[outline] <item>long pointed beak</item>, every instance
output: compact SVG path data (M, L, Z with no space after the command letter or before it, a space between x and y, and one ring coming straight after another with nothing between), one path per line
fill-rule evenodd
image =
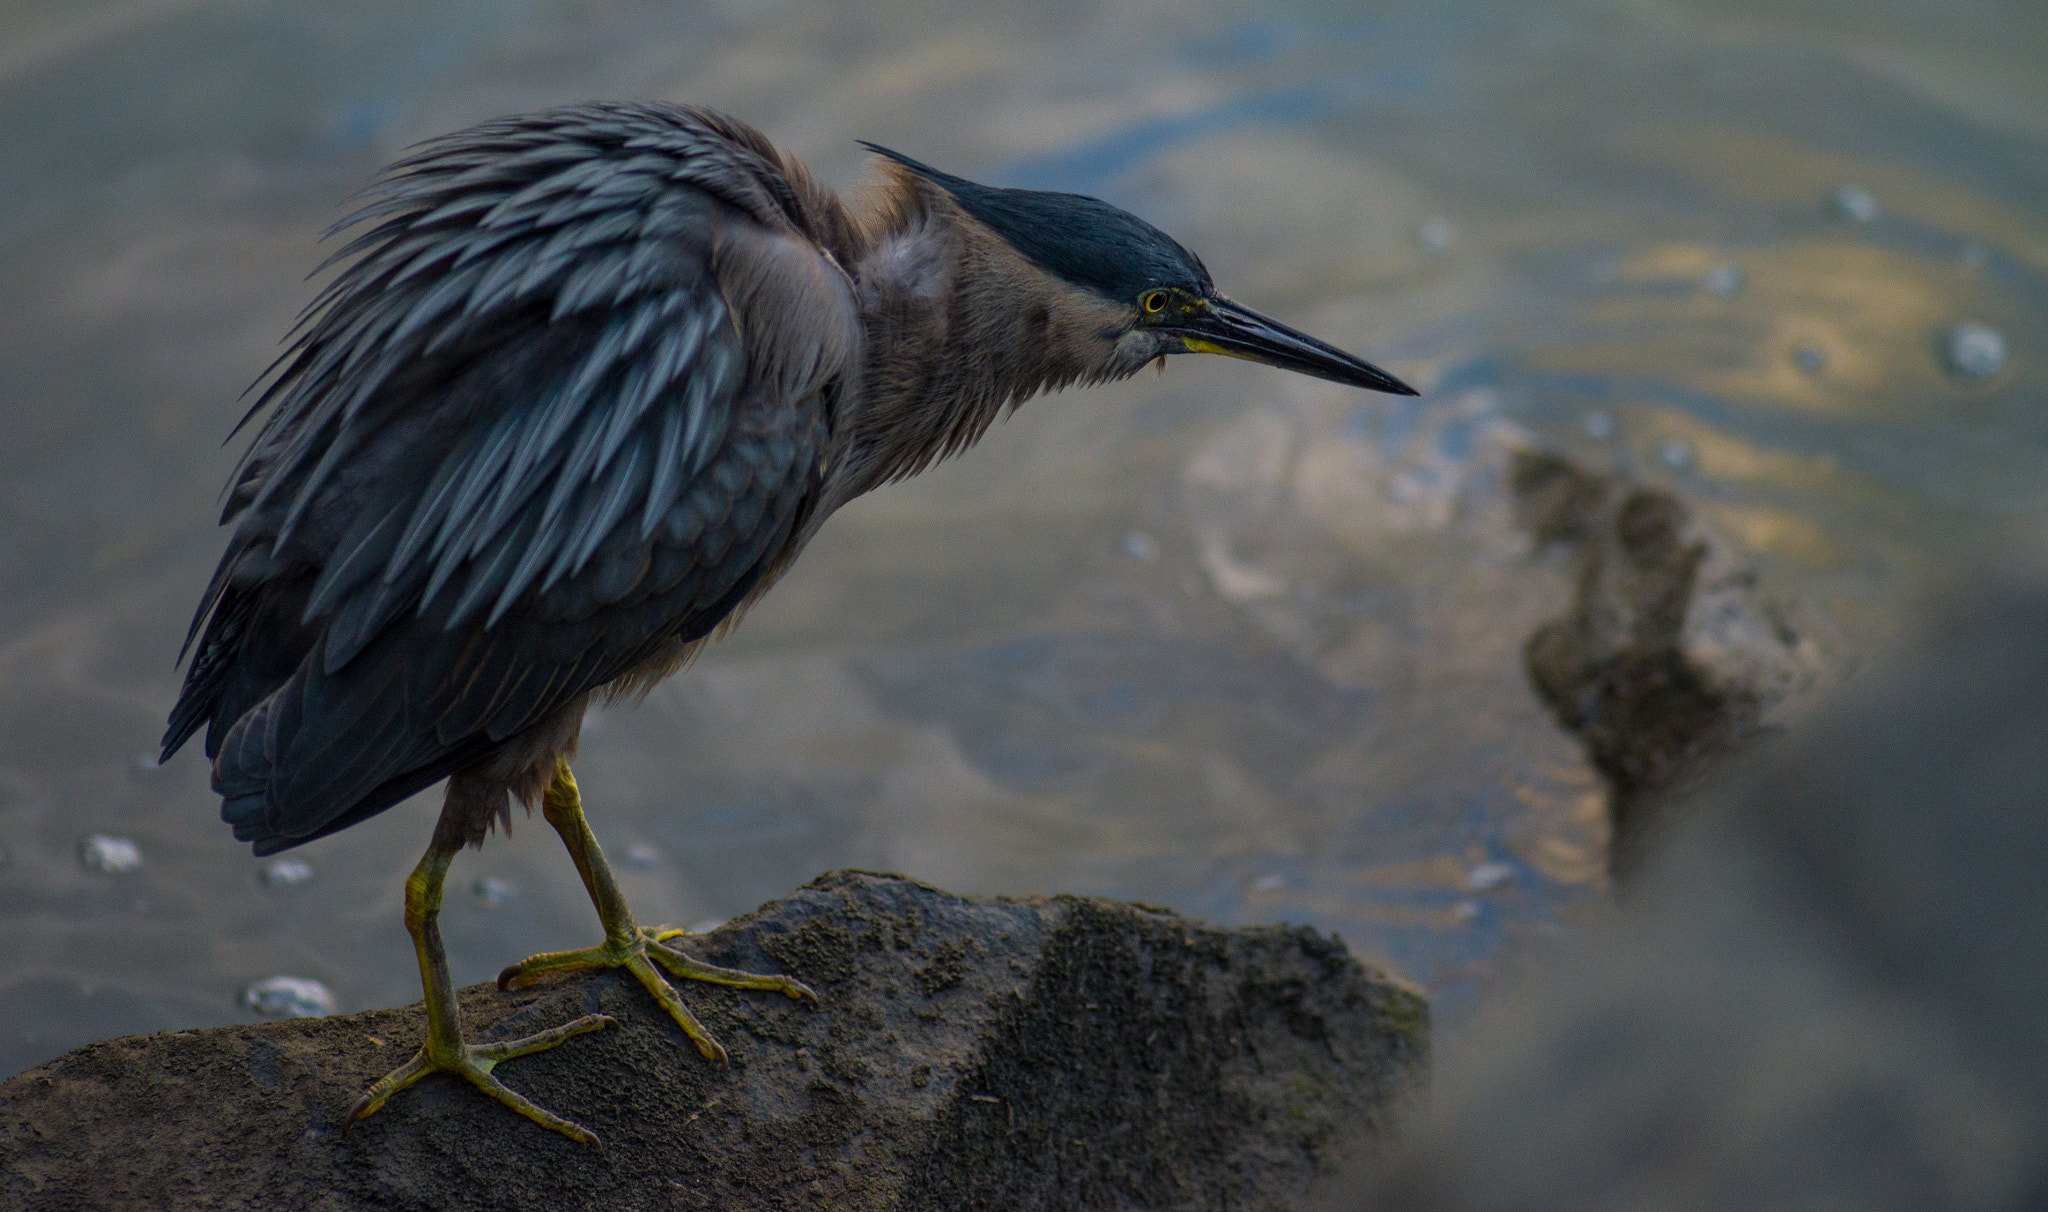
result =
M1212 296L1209 309L1167 326L1166 331L1182 340L1190 352L1224 354L1355 387L1405 396L1418 396L1418 392L1386 372L1346 352L1220 296Z

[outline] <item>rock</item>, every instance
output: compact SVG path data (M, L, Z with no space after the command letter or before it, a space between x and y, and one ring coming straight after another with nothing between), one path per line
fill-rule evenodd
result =
M1164 911L1094 899L966 900L893 876L839 871L693 942L692 952L717 964L797 973L823 996L823 1008L691 984L683 995L732 1055L730 1070L707 1064L631 978L609 972L507 993L482 985L460 991L470 1039L506 1038L601 1009L622 1025L504 1065L507 1084L599 1133L603 1151L548 1133L447 1077L431 1077L343 1135L338 1119L359 1090L413 1054L424 1029L421 1007L98 1042L0 1084L0 1180L8 1207L269 1208L790 1208L881 1209L1277 1208L1291 1207L1349 1134L1381 1124L1418 1076L1427 1051L1427 1007L1419 993L1359 964L1337 940L1304 928L1213 929Z
M1580 579L1568 614L1530 635L1523 652L1531 682L1562 725L1581 739L1609 787L1610 869L1620 875L1632 866L1665 803L1703 768L1703 763L1791 715L1821 681L1816 647L1800 635L1781 610L1757 596L1753 579L1727 545L1698 523L1681 499L1666 491L1585 470L1556 455L1524 450L1508 472L1520 522L1537 541L1577 545Z
M1619 916L1575 939L1554 968L1502 1001L1492 1021L1465 1035L1432 1081L1433 1114L1408 1132L1399 1153L1315 1207L1382 1212L1598 1212L1772 1208L1866 1212L2011 1212L2048 1207L2048 1041L2039 1024L2048 991L2048 884L2040 878L2048 831L2048 589L1979 591L1945 615L1926 649L1902 667L1862 673L1841 701L1733 766L1636 876Z

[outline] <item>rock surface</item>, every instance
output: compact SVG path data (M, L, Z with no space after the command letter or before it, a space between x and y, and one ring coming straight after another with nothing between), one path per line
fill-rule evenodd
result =
M2048 1208L2048 1044L2039 1016L2048 995L2048 882L2048 816L2048 582L2025 591L1980 591L1950 610L1912 661L1859 675L1839 701L1721 773L1684 823L1656 844L1613 919L1575 938L1554 967L1529 981L1447 1054L1432 1082L1432 1114L1404 1128L1400 1150L1350 1190L1330 1189L1319 1208L1384 1212L1694 1212L1763 1208L1837 1212L2012 1212Z
M1216 930L1165 911L1095 899L972 900L891 876L837 871L694 942L693 952L717 964L797 973L821 994L824 1008L693 985L682 993L732 1055L730 1070L707 1064L632 980L610 972L507 993L482 985L461 991L469 1039L519 1035L598 1010L622 1025L504 1065L507 1084L599 1133L601 1152L542 1130L450 1078L432 1076L344 1135L338 1119L358 1092L417 1048L425 1024L419 1005L349 1016L133 1037L96 1043L0 1084L0 1203L22 1208L420 1208L1251 1209L1292 1207L1345 1138L1383 1122L1426 1060L1428 1007L1418 993L1359 964L1337 940L1297 927Z
M1590 472L1554 454L1519 450L1508 473L1519 522L1538 543L1574 545L1580 570L1572 605L1564 617L1546 623L1529 636L1523 652L1530 681L1563 727L1578 736L1609 787L1610 871L1624 876L1634 867L1653 833L1670 823L1669 805L1711 762L1792 715L1821 683L1819 657L1782 611L1755 593L1754 579L1729 544L1707 530L1677 495L1616 476Z

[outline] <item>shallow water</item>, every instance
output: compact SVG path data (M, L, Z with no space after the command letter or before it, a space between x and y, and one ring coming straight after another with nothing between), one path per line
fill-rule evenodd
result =
M862 136L995 183L1095 192L1143 213L1199 250L1227 291L1356 350L1426 388L1421 404L1361 395L1217 359L1177 359L1166 375L1031 403L967 457L847 509L737 636L639 706L593 716L578 767L595 822L644 921L718 921L838 865L897 870L961 892L1091 892L1164 904L1220 922L1311 921L1426 985L1454 1024L1517 956L1601 902L1602 800L1577 747L1549 724L1520 675L1521 638L1565 604L1570 569L1505 526L1498 469L1512 445L1533 441L1682 490L1739 549L1831 668L1880 652L1913 585L2039 534L2047 504L2048 16L2036 5L1646 3L943 6L510 2L308 4L47 0L0 13L0 712L0 1074L106 1034L237 1021L244 987L276 974L321 980L343 1010L416 999L399 898L437 810L430 796L297 852L312 877L273 885L219 822L197 755L148 761L177 684L170 660L222 539L211 525L241 390L270 361L344 197L408 142L490 115L594 95L711 102L754 121L838 183L858 176ZM518 955L594 941L596 921L549 830L528 822L457 863L443 926L458 981L485 980ZM2003 336L2004 365L1980 381L1945 368L1944 333L1967 319ZM96 833L136 842L136 871L89 870L80 849Z

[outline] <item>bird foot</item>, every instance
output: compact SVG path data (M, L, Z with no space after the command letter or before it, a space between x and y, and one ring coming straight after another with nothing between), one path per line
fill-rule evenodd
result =
M665 944L665 940L689 933L680 929L633 927L612 936L599 946L571 951L537 954L507 968L497 977L500 989L529 985L547 973L625 967L670 1015L704 1057L723 1066L728 1062L727 1053L688 1009L656 965L677 977L735 988L779 992L795 1000L821 1004L816 993L789 976L757 974L719 967L694 959Z
M435 1071L454 1073L513 1110L535 1122L585 1144L602 1146L597 1136L580 1125L549 1112L503 1084L491 1073L499 1062L552 1048L572 1037L618 1024L615 1019L604 1015L587 1015L552 1029L515 1040L486 1044L457 1044L452 1047L437 1046L430 1040L412 1059L377 1082L350 1107L343 1117L343 1128L377 1111L395 1094Z

